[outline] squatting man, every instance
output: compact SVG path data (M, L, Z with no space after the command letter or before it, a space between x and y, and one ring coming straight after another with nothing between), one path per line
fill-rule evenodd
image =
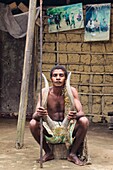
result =
M71 92L74 100L74 106L67 112L69 113L65 113L65 100L66 96L64 91L65 88L68 75L67 71L64 66L58 65L52 68L50 72L50 78L52 82L52 86L50 87L49 88L47 98L47 102L46 107L40 106L40 94L39 96L37 104L35 113L33 114L32 119L30 122L30 129L33 136L39 145L40 143L40 117L42 117L43 121L44 124L49 119L51 120L50 121L54 122L60 126L65 118L66 117L68 122L70 123L72 121L74 125L72 136L73 140L69 147L69 153L67 156L67 160L76 164L77 165L84 165L84 162L78 157L79 150L84 141L88 129L89 123L88 119L85 116L79 99L77 89L71 86L70 85ZM44 163L45 162L54 159L54 155L51 150L49 146L46 138L52 138L53 141L55 139L51 137L53 136L49 132L48 127L43 124L43 148L45 152L45 153L42 159ZM43 88L42 91L42 99L45 94L45 88ZM69 127L67 131L66 129L66 133L69 133ZM75 109L76 107L76 115L75 112L74 107Z

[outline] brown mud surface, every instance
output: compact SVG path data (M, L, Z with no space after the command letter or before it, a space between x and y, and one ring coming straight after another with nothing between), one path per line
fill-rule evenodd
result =
M2 119L1 117L0 122L0 170L37 170L42 169L41 167L40 169L40 164L35 161L39 158L40 153L40 149L38 144L36 143L31 134L29 128L29 122L26 122L25 132L24 141L24 147L21 149L17 149L15 148L16 136L17 120L13 119ZM54 160L47 162L43 163L43 168L43 169L48 170L59 170L57 169L64 170L75 170L73 169L80 170L113 170L113 131L109 130L107 125L97 124L90 124L90 126L88 132L88 147L91 158L92 163L91 165L79 166L66 160Z

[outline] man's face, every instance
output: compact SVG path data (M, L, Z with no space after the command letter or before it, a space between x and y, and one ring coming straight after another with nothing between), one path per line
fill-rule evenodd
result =
M53 86L58 86L56 87L64 86L66 79L64 72L62 69L55 69L52 74L51 81L52 79Z

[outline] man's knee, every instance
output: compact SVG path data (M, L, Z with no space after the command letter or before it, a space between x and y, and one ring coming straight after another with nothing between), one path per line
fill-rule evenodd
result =
M34 119L32 119L29 124L30 128L30 129L37 128L39 126L39 122L38 122Z
M81 117L79 120L79 123L83 126L87 128L89 126L89 122L88 118L84 116L85 117Z

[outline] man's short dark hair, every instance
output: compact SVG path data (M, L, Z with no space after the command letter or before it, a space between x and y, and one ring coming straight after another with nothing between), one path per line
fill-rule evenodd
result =
M54 70L58 69L62 69L60 70L64 71L64 73L67 80L67 77L68 73L65 67L61 65L57 65L53 67L50 72L50 78L52 78L52 74Z

